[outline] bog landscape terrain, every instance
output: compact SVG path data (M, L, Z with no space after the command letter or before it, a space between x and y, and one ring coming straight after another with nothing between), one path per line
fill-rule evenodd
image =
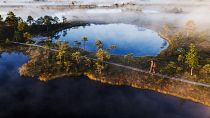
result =
M210 16L210 1L206 0L74 0L1 0L0 3L0 111L0 117L26 117L30 118L45 117L113 117L134 118L132 117L153 118L210 118Z

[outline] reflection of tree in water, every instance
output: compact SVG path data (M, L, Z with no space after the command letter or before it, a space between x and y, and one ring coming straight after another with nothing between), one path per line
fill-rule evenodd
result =
M184 99L179 99L179 108L182 109L183 109L187 101Z
M67 30L63 30L62 35L64 38L67 34Z
M51 37L56 40L60 39L61 35L58 33L55 34Z
M164 40L161 46L161 50L162 49L166 46L167 46L167 42Z

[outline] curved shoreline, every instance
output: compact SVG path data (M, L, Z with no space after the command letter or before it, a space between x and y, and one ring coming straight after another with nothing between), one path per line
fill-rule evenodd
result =
M102 78L98 77L93 74L89 73L85 73L85 75L91 80L93 80L100 81L101 83L105 83L113 85L121 85L130 86L136 88L145 89L155 91L161 93L170 95L185 99L190 100L194 102L200 103L206 105L206 106L210 106L210 100L202 100L202 98L196 98L196 97L195 95L194 97L181 94L175 92L171 92L163 89L159 89L159 87L157 90L156 86L149 86L149 87L142 82L131 82L134 80L130 81L125 79L124 82L121 83L120 81L116 81L108 79L106 77L110 77L109 76L105 76L105 77L106 78ZM171 45L171 40L163 35L164 34L158 33L157 33L161 38L167 41L168 41L169 46L168 47ZM53 76L53 79L62 77L66 76L70 77L73 75L66 74L68 75L62 74L61 75ZM146 84L150 84L151 83L146 83ZM181 84L183 83L179 83L177 84ZM203 95L201 95L200 96L196 96L199 97ZM147 74L142 75L144 76ZM165 50L160 50L163 51ZM129 75L132 76L134 75ZM35 46L34 44L33 46ZM167 47L166 49L168 49ZM159 79L158 77L157 79ZM136 80L138 80L137 78ZM150 82L152 83L154 82Z
M210 97L209 90L208 88L208 92L207 94L207 90L203 90L203 88L196 88L199 86L193 85L187 85L187 87L193 87L192 91L193 90L195 89L199 92L202 92L200 93L196 93L196 95L192 96L192 94L187 93L187 95L184 91L184 94L182 90L180 94L180 91L173 91L160 88L156 88L159 86L162 86L162 83L156 83L155 82L159 81L160 79L162 82L161 78L154 75L155 76L154 78L156 79L152 80L148 79L148 77L147 77L146 81L139 81L139 78L141 78L149 75L145 73L144 73L139 76L136 76L137 72L129 74L128 71L132 71L133 70L129 70L121 72L121 73L110 70L109 72L116 72L112 75L113 74L105 75L104 77L100 77L93 73L84 73L84 75L88 77L91 80L100 81L98 82L114 85L121 85L130 86L136 88L151 90L161 93L170 95L185 99L195 102L203 104L207 106L210 106L210 99L208 99ZM71 74L62 74L60 75L52 76L53 80L54 79L62 77L70 77L73 75ZM175 82L177 85L174 85L176 86L180 86L178 87L173 88L175 86L169 87L171 89L175 89L176 90L181 88L183 87L178 85L184 85L183 84L183 82L177 82L177 81ZM128 78L125 77L119 74L125 74L125 76L127 72L128 74ZM113 68L110 69L116 68L120 70L120 67L114 67L112 64ZM168 82L169 81L168 79L164 79L164 81ZM176 80L171 80L170 80L169 84L172 81L174 82ZM204 91L205 93L205 95L200 94ZM185 86L188 83L184 83ZM148 83L147 79L148 80L150 81ZM207 96L207 99L204 98ZM153 85L152 85L154 82L155 84ZM121 78L121 79L118 78L122 77ZM190 92L192 92L191 89ZM165 84L164 82L163 85ZM51 80L50 78L49 80ZM116 78L118 79L115 79Z
M154 92L159 92L159 93L173 96L187 100L189 100L196 103L202 104L206 106L210 107L210 100L207 101L203 99L206 99L204 98L202 99L194 97L191 95L186 95L177 92L168 91L161 89L159 89L154 86L148 86L147 84L141 83L130 82L130 84L127 80L127 83L123 83L111 81L110 78L108 81L106 77L105 77L101 79L97 77L90 73L86 73L85 75L91 80L97 81L102 83L107 84L121 86L128 86L139 89L147 90L156 91Z
M210 107L210 99L208 99L210 95L209 92L209 88L201 87L184 83L181 83L174 80L170 80L163 78L158 78L158 77L154 75L151 80L151 76L144 74L140 73L143 75L141 76L137 76L134 74L134 76L132 75L133 78L130 78L126 79L127 76L131 76L129 70L125 72L121 73L121 75L117 76L119 74L111 75L107 75L101 76L91 72L86 72L83 74L79 73L75 74L71 73L65 73L58 75L51 76L49 80L49 77L47 80L42 80L40 81L46 82L50 80L56 79L64 77L73 77L86 76L90 80L99 82L103 84L107 84L117 86L127 86L142 90L148 90L156 92L163 94L168 95L187 100L204 105ZM138 72L134 72L134 73L138 73L139 74ZM163 85L166 84L166 86Z
M171 45L171 40L165 36L160 32L158 32L158 35L167 42L168 45L167 48L166 48L162 50L161 51L160 53L163 51L168 49Z

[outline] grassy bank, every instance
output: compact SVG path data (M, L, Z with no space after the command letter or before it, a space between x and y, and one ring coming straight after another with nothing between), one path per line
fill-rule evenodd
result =
M164 78L160 78L160 77L143 73L135 71L125 69L113 66L108 67L110 70L102 76L98 75L95 73L85 73L85 74L89 79L101 82L102 83L110 84L115 85L121 85L130 86L136 88L151 90L170 95L178 97L189 100L209 106L210 106L210 89L205 87L195 86L197 85L188 84L177 81Z

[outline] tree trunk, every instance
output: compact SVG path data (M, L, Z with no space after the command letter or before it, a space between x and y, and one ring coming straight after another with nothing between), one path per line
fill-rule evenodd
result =
M191 77L193 74L193 68L191 68Z
M151 60L150 68L149 72L151 73L152 71L154 62L152 61Z

